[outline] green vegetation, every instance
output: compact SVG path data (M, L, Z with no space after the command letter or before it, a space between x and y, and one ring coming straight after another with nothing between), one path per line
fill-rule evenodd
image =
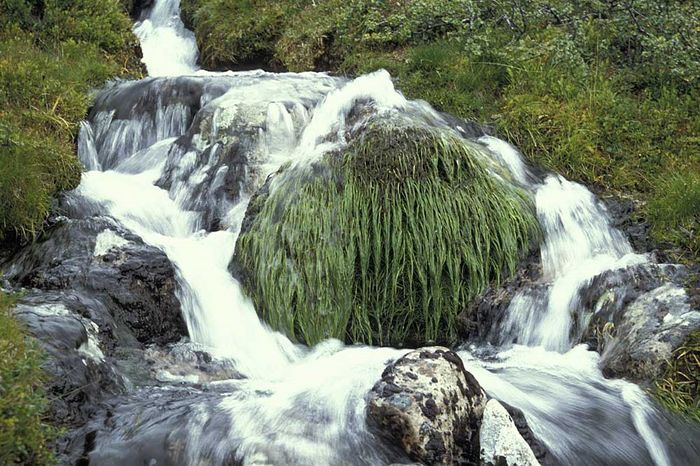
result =
M11 316L10 309L13 304L13 298L0 292L0 464L7 465L19 464L28 465L42 465L54 463L52 453L47 447L47 443L55 434L55 429L44 423L43 418L48 404L42 386L44 374L41 368L42 354L35 342L29 339L24 330Z
M255 199L250 208L257 213L250 229L240 236L235 257L247 273L246 284L265 321L288 336L312 344L331 336L347 341L396 346L455 342L457 314L488 285L513 273L519 259L538 238L538 224L527 196L487 173L482 152L451 133L398 122L374 122L340 154L329 154L310 176L303 168L286 169L270 187L270 192Z
M604 192L630 194L646 203L643 216L654 222L654 239L672 244L679 260L697 261L700 250L700 233L697 203L697 182L700 170L700 3L685 0L637 1L596 0L571 2L562 0L454 0L282 0L274 3L261 0L182 0L186 19L197 35L205 66L230 64L302 70L314 69L357 74L385 67L397 80L399 88L410 97L425 99L441 110L490 124L537 163Z
M656 383L656 397L670 410L680 413L700 423L700 332L694 332L688 339L685 344L677 349L669 362L664 377Z
M0 240L10 237L30 238L39 230L49 210L51 197L55 192L75 187L79 181L81 168L75 153L75 141L79 123L85 116L91 101L90 92L114 76L139 73L140 66L134 52L137 42L130 30L131 22L119 0L81 0L77 1L55 0L0 0Z

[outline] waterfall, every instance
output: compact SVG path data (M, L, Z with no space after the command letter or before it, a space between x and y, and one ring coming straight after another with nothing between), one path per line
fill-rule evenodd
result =
M249 201L257 189L284 164L309 164L327 152L344 147L347 115L358 101L370 101L379 113L397 112L440 127L450 125L426 103L408 101L394 86L388 73L382 70L350 81L318 73L204 72L196 69L197 50L193 35L179 20L179 0L157 0L134 29L140 39L150 79L114 84L102 92L80 134L79 155L88 170L74 194L166 254L177 270L178 292L190 338L220 360L232 363L242 378L212 384L211 393L188 403L195 414L177 424L187 432L181 448L188 464L200 464L201 457L216 465L232 460L223 445L236 445L235 459L250 464L387 464L395 459L365 426L365 396L388 363L408 350L351 346L330 339L312 348L295 344L260 321L251 300L228 270ZM535 431L561 464L662 465L672 464L662 434L665 422L644 394L632 383L605 379L598 368L598 354L572 342L573 311L580 286L602 272L649 260L634 253L623 235L613 227L595 197L586 188L553 174L542 178L529 169L517 150L502 140L488 136L479 140L494 156L490 162L510 173L512 180L533 196L544 235L542 246L543 287L522 290L512 302L502 326L503 347L465 347L459 351L467 366L489 394L522 409ZM101 440L90 457L96 465L129 458L128 434L119 431ZM244 157L235 178L225 157ZM234 138L241 155L225 152ZM157 435L155 423L144 435ZM235 179L235 193L231 194L229 179Z

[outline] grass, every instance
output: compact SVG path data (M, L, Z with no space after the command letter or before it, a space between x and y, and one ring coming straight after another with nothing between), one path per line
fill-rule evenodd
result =
M14 301L12 297L0 292L0 464L46 465L55 463L53 455L47 444L55 436L55 429L45 423L44 418L48 404L43 387L44 374L41 368L43 357L35 342L28 337L22 326L15 321L10 311Z
M656 384L656 396L668 409L682 414L695 421L700 423L700 395L699 391L700 381L700 332L697 331L690 335L686 343L674 351L672 358L669 360L665 374Z
M133 51L137 41L130 31L131 23L122 5L116 0L83 1L69 2L54 0L35 2L5 0L0 5L0 159L0 240L30 239L40 230L50 207L51 198L56 192L74 188L79 183L81 167L76 155L75 142L79 123L85 116L91 101L91 92L113 76L139 75L138 59Z
M283 0L263 9L269 2L229 0L183 0L184 9L197 20L192 22L201 49L212 51L204 60L223 67L228 59L239 65L285 68L296 72L315 69L356 75L385 67L396 79L399 87L408 97L426 100L441 110L488 124L513 143L533 162L590 186L599 192L630 195L643 202L641 216L653 223L652 235L660 244L670 244L670 255L680 262L698 262L697 218L690 215L680 222L669 221L666 212L678 207L677 201L687 201L667 195L673 183L691 185L700 173L700 38L700 6L695 2L638 0L632 7L614 2L567 2L560 0L545 2L487 2L479 0L440 1L322 0L313 1ZM254 50L258 52L228 57L237 50Z
M478 148L447 132L417 126L374 122L341 154L330 155L312 178L292 171L281 174L282 180L267 198L257 198L252 210L259 210L251 228L239 238L236 258L249 273L245 282L266 322L291 337L311 345L330 336L352 342L397 346L455 342L457 314L487 286L514 273L518 259L528 250L539 233L531 204L521 192L486 173Z

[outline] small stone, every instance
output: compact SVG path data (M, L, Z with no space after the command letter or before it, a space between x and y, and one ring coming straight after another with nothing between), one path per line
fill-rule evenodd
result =
M497 400L491 399L486 403L480 431L481 463L486 466L494 465L513 466L541 466L529 445L523 438L508 412Z

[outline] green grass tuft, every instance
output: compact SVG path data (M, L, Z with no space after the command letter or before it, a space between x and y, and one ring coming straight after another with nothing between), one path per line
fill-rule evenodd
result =
M656 384L656 396L669 410L682 414L695 421L700 423L700 332L696 331L690 335L686 343L677 349L668 363L665 374Z
M322 166L315 169L315 176L298 178L294 169L283 172L268 197L256 199L251 209L258 212L250 229L242 234L237 245L236 259L245 271L245 282L265 322L295 339L311 344L330 337L371 344L399 346L454 342L456 338L456 315L491 283L499 281L514 272L518 260L538 236L538 226L530 203L524 194L487 173L480 149L449 132L422 127L373 123L340 154L327 155Z
M0 292L0 464L46 465L56 463L53 454L47 445L55 436L56 430L44 423L44 415L48 405L42 385L45 376L41 368L43 357L35 342L26 335L25 331L11 316L10 310L14 302L12 297Z
M687 171L678 173L668 173L666 178L659 183L658 191L652 201L650 207L654 224L653 235L660 240L668 241L685 246L692 256L700 256L700 172Z

